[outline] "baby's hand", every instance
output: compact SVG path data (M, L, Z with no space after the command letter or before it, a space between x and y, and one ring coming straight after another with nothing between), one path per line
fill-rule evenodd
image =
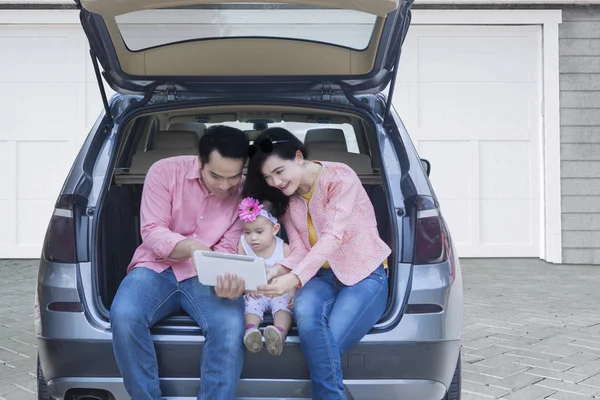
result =
M295 298L295 294L290 294L288 300L288 308L291 310L293 310L294 302Z
M254 291L247 291L246 290L245 295L250 298L257 299L261 296L260 295L258 292Z

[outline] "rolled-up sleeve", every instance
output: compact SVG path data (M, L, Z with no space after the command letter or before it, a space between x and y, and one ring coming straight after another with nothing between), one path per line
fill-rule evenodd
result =
M305 246L301 236L290 216L289 209L288 212L283 216L282 221L285 228L291 253L283 260L279 263L288 269L293 270L296 265L305 257L309 250Z
M170 181L166 173L162 168L160 164L155 164L149 170L146 176L141 200L140 215L141 234L143 242L155 252L157 260L168 258L178 243L186 239L183 235L170 231L172 210L171 191L168 185Z

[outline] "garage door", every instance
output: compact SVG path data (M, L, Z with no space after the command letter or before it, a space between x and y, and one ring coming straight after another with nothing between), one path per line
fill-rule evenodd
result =
M2 121L0 128L0 222L0 258L39 258L44 235L56 198L89 127L102 108L87 56L87 46L80 27L74 24L70 25L26 25L0 24L0 53L2 57L0 64L0 106Z
M394 102L422 156L434 164L431 177L461 256L539 256L540 220L540 159L541 47L540 26L447 25L414 25L411 29L403 52L402 67ZM87 42L78 23L77 11L6 12L0 20L0 53L4 56L0 66L0 108L4 117L0 127L0 258L38 258L53 204L76 153L102 106L89 59ZM161 34L155 29L146 29L154 34L141 37L145 40ZM14 23L18 15L22 23Z
M460 257L536 257L540 255L540 172L541 168L540 141L542 100L541 53L541 26L438 26L412 25L405 45L394 103L415 143L421 156L432 162L431 180L449 225Z

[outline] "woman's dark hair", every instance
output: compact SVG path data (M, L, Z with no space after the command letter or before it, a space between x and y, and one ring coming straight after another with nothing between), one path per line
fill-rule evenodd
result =
M289 203L289 198L278 189L272 187L267 184L261 171L262 167L269 156L275 155L284 160L294 160L298 151L302 153L303 157L307 159L307 153L303 143L295 136L290 132L284 128L274 127L266 130L255 139L254 144L250 146L250 158L248 166L248 171L243 190L243 197L250 196L256 198L261 202L268 201L273 204L274 212L271 213L276 217L281 218L285 213Z

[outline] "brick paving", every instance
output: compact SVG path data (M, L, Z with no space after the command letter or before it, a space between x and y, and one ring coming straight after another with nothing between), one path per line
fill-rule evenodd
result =
M37 270L37 261L27 260L0 260L0 400L29 400L37 398L36 393L36 356L37 352L34 328L34 295Z
M463 400L482 399L531 400L543 399L556 400L580 400L600 397L600 270L600 266L554 265L535 260L494 260L462 260L465 294L463 362ZM36 398L35 389L36 344L33 329L33 297L38 262L27 260L0 260L0 400L30 400Z
M463 337L463 400L484 399L534 400L539 399L562 400L580 400L600 397L600 289L600 266L554 265L535 260L495 260L462 260L465 294Z

